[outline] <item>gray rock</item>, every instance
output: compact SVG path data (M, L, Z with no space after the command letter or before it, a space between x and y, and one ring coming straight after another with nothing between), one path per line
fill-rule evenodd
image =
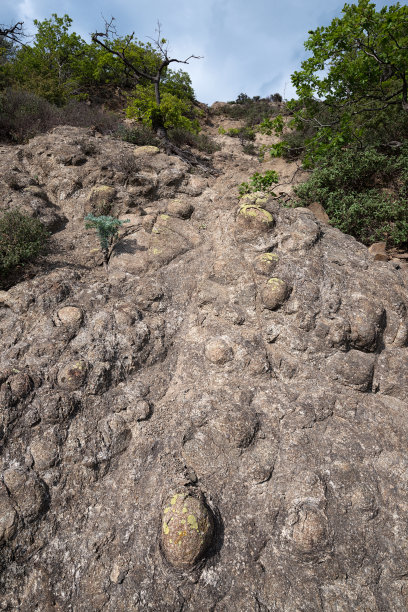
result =
M408 297L406 272L389 262L376 263L366 247L319 220L308 210L281 207L275 198L247 199L249 215L241 214L236 186L259 168L254 162L232 148L212 156L219 177L190 174L184 162L160 152L139 155L136 175L127 179L117 164L134 150L131 144L63 125L18 148L4 146L0 163L0 208L34 201L42 216L49 209L65 220L36 274L0 293L0 585L5 610L178 610L252 611L403 610L407 608L406 568L408 564L407 502ZM92 189L103 184L115 191L111 212L125 219L131 202L131 218L104 269L96 232L84 232L83 219ZM274 160L267 164L281 164L280 178L289 185L297 166ZM188 201L188 210L178 210L174 200ZM78 154L86 157L86 163L75 165Z

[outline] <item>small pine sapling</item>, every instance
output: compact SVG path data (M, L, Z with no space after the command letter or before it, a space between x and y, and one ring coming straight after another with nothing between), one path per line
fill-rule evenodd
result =
M108 263L110 255L110 247L117 241L119 229L124 223L130 222L130 219L122 220L109 216L99 216L97 217L90 213L85 218L85 226L87 229L92 228L96 229L104 257L105 266Z

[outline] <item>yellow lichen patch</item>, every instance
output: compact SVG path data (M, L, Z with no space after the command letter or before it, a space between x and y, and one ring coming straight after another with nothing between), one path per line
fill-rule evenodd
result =
M271 253L267 252L269 253L265 253L260 256L259 259L263 261L274 261L279 259L278 255L275 253Z
M201 499L184 490L179 493L169 495L168 500L163 507L162 519L163 523L162 540L163 551L167 559L173 566L182 568L192 567L203 555L210 543L214 532L214 525L211 513ZM163 528L167 524L168 531Z
M168 525L164 520L163 525L163 533L167 535L168 533L169 535L169 527Z
M268 284L273 285L281 285L285 284L283 280L278 278L271 278L268 280Z
M196 517L194 515L190 514L187 518L187 521L191 528L196 530L197 532L199 529Z
M161 219L165 220L169 219L169 215L165 214L161 214L160 217Z
M272 224L274 220L272 214L267 211L260 206L256 204L244 204L240 209L238 213L246 217L250 216L251 217L255 217L261 221L265 223Z
M155 247L152 249L152 253L155 255L160 254L161 252L161 250Z

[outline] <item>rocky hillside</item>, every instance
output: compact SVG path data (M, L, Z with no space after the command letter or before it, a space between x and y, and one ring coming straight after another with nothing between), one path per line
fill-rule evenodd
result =
M238 141L219 136L224 148L211 157L217 174L200 175L176 157L169 157L152 147L137 147L79 128L59 127L21 147L1 147L1 208L16 207L40 218L53 232L50 248L36 275L0 293L0 568L1 610L42 611L180 611L255 612L402 611L408 609L408 504L407 435L408 364L407 273L396 262L376 261L366 247L316 218L310 210L282 208L274 197L237 200L237 185L260 167L257 160L241 153ZM89 212L129 218L106 270L94 230L84 230L84 216ZM278 192L290 193L292 182L302 178L296 164L268 162L261 169L279 169Z

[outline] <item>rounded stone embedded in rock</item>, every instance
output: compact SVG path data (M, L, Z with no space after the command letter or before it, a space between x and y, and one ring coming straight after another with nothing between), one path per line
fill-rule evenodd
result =
M208 342L205 348L205 355L208 360L213 363L220 365L232 360L233 356L233 352L231 348L226 341L221 338L215 338Z
M267 284L262 290L261 295L262 301L265 307L271 310L273 310L281 306L286 299L288 295L288 287L285 281L281 280L283 279L276 278L269 279Z
M98 203L102 203L111 202L115 198L116 194L116 188L106 185L101 185L99 186L94 186L91 190L89 197L90 201L93 201Z
M266 276L270 276L270 275L276 267L279 261L279 256L275 253L271 253L267 252L260 255L256 257L253 264L255 272Z
M170 201L167 207L167 213L170 215L185 219L189 218L192 214L194 210L194 206L190 202L177 199Z
M213 517L203 501L187 492L181 492L171 495L164 506L162 516L162 548L167 559L175 568L190 568L201 559L211 543L214 533L214 524Z
M256 228L260 230L267 230L274 226L274 219L271 213L259 206L255 204L245 204L240 208L237 221L245 226Z
M13 375L8 378L8 384L10 388L12 395L13 399L21 399L25 397L29 394L32 389L33 385L32 381L28 374L24 372L20 372Z
M57 380L59 385L62 389L71 390L75 390L81 387L85 381L87 373L87 366L85 362L81 360L69 363L64 366L59 370Z
M58 312L58 318L62 324L69 326L74 326L80 324L82 320L82 313L80 309L76 307L68 306L61 308Z
M111 211L112 203L116 196L116 189L110 186L106 185L101 185L99 186L94 186L91 190L89 197L90 206L87 207L88 212L95 213L97 216L102 215L108 215Z
M42 438L38 438L32 441L30 445L30 451L33 458L36 471L46 470L54 465L58 456L58 450L55 436L50 434Z
M327 527L325 518L323 514L313 507L303 506L298 511L297 516L297 520L294 525L292 534L293 542L299 552L306 554L311 553L324 547L327 541Z

